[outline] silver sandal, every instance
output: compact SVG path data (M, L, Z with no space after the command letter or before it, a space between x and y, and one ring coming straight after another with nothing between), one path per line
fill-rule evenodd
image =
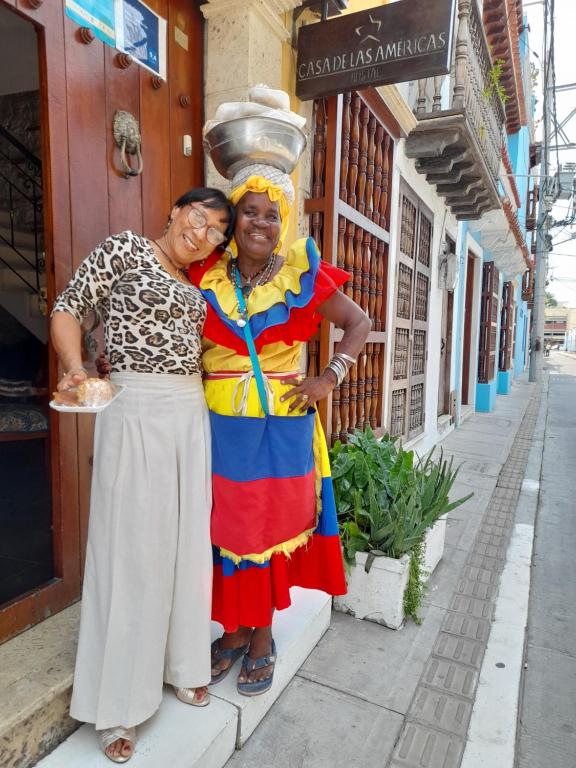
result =
M131 759L134 753L134 747L136 739L136 732L135 727L126 728L122 726L118 726L113 728L105 729L98 731L102 750L108 759L116 763L124 763ZM132 748L131 754L127 756L120 755L114 756L109 755L106 751L113 743L119 739L123 739L131 744Z

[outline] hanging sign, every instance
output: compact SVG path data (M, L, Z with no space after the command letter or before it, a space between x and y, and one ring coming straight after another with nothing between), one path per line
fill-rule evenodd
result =
M296 95L303 100L344 92L355 89L414 80L448 73L450 69L453 39L455 0L427 0L421 3L414 0L399 0L398 2L301 27L299 31L296 77Z

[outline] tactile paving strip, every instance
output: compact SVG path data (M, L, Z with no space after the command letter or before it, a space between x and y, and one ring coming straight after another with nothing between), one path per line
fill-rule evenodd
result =
M499 578L504 566L521 485L523 480L540 403L540 391L538 387L529 403L514 440L509 456L502 468L475 539L467 558L433 648L416 690L388 768L460 768L481 665L489 637L498 589Z

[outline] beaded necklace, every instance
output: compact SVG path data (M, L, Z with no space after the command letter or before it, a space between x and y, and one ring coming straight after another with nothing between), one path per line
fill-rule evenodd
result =
M240 271L235 261L230 264L230 279L235 289L240 291L246 299L254 288L265 283L270 279L276 263L276 254L272 253L265 266L258 272L248 278ZM237 301L237 308L239 317L236 323L242 329L248 321L247 307L245 306L243 310ZM260 276L253 287L250 280L260 273ZM241 284L241 276L250 281L243 286Z

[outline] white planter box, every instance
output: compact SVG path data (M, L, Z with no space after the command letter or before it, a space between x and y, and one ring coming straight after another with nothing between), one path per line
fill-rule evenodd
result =
M398 630L404 621L403 597L408 582L410 557L406 555L399 559L384 557L376 557L368 574L364 569L368 553L356 553L356 563L348 579L348 591L346 595L334 598L334 609L350 614L360 619L367 619Z
M424 567L426 571L426 580L433 573L443 555L445 541L447 518L443 514L432 527L427 530L424 539L425 550L424 559Z

